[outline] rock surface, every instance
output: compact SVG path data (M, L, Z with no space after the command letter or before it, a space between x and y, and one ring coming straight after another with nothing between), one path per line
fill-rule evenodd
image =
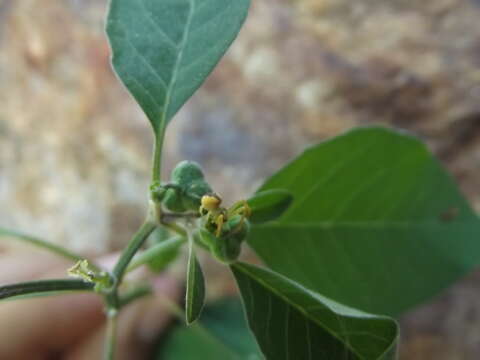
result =
M409 130L425 139L452 172L476 208L480 207L480 0L415 1L411 0L264 0L255 2L248 21L238 40L204 87L181 112L168 131L165 166L166 171L183 158L200 161L217 190L230 200L244 196L306 145L330 137L356 125L382 123ZM42 236L86 252L98 253L121 246L144 216L152 140L148 123L138 108L118 83L108 66L108 48L103 34L104 0L23 1L3 0L0 4L0 203L0 223ZM474 274L435 300L405 317L403 359L475 360L480 352L480 275Z

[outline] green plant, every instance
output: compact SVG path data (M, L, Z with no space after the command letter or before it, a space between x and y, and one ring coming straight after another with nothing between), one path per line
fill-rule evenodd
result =
M249 199L225 208L196 162L182 162L174 169L168 182L162 182L161 171L162 150L167 126L176 113L205 80L237 35L247 15L250 0L112 0L106 26L111 46L113 66L120 79L148 116L155 138L147 218L122 253L111 272L71 252L38 239L5 229L0 234L26 241L45 248L76 262L68 272L78 279L43 280L0 287L0 299L26 297L77 291L94 291L104 299L108 325L105 359L114 359L116 317L125 305L150 292L142 286L126 291L122 286L125 275L139 266L148 265L160 272L178 257L180 246L189 246L186 276L185 318L187 324L193 324L201 315L205 297L205 279L195 252L200 249L209 253L231 271L239 287L249 325L260 347L251 346L244 352L231 344L208 343L200 338L198 346L213 346L215 354L222 348L221 359L256 357L271 359L392 359L396 357L399 332L394 316L434 295L474 267L479 262L480 246L476 241L480 233L480 222L445 171L420 141L408 135L378 127L357 129L309 149L273 176ZM238 261L245 240L269 268ZM145 241L156 230L162 231L161 241L145 249ZM198 339L188 330L174 339L181 343L183 338ZM176 351L170 343L168 357Z

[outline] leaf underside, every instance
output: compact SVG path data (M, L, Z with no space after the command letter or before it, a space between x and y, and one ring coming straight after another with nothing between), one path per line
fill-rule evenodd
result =
M253 227L249 243L269 267L311 289L350 306L370 312L395 315L431 297L473 268L480 261L480 222L458 190L451 178L420 141L408 135L381 128L360 128L309 149L267 181L260 191L281 188L292 192L295 201L279 221Z
M249 325L254 333L266 359L277 360L297 359L302 360L332 359L339 360L361 360L395 359L398 336L398 327L395 321L386 317L370 315L344 306L302 287L286 278L271 271L243 263L237 263L231 267L244 301Z
M142 108L148 117L156 133L160 133L174 115L199 87L211 72L237 35L248 13L250 0L112 0L107 21L107 33L112 51L112 64L120 79Z

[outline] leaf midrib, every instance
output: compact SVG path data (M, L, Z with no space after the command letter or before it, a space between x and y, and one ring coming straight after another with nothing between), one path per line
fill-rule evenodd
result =
M392 229L424 228L448 226L454 225L459 226L475 225L475 219L453 222L449 224L445 223L441 223L435 220L427 221L410 222L408 221L332 221L306 222L278 222L267 224L256 225L255 228L262 229L270 229L301 228L311 230L334 230L337 228L342 227L358 229L381 229L385 228Z
M168 85L166 94L164 107L161 115L160 122L158 129L160 129L160 132L164 132L166 126L168 110L170 105L171 101L172 92L176 85L180 65L182 61L185 48L187 43L194 14L195 8L196 0L189 0L189 12L182 37L179 47L179 51L174 66L171 79Z

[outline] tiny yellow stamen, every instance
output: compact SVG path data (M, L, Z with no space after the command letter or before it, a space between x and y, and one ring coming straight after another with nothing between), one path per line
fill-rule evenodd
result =
M219 238L222 232L222 229L225 219L223 214L220 214L216 220L217 230L215 235Z
M220 206L222 200L218 195L214 194L210 195L204 195L201 200L201 204L203 209L210 211L217 210Z

